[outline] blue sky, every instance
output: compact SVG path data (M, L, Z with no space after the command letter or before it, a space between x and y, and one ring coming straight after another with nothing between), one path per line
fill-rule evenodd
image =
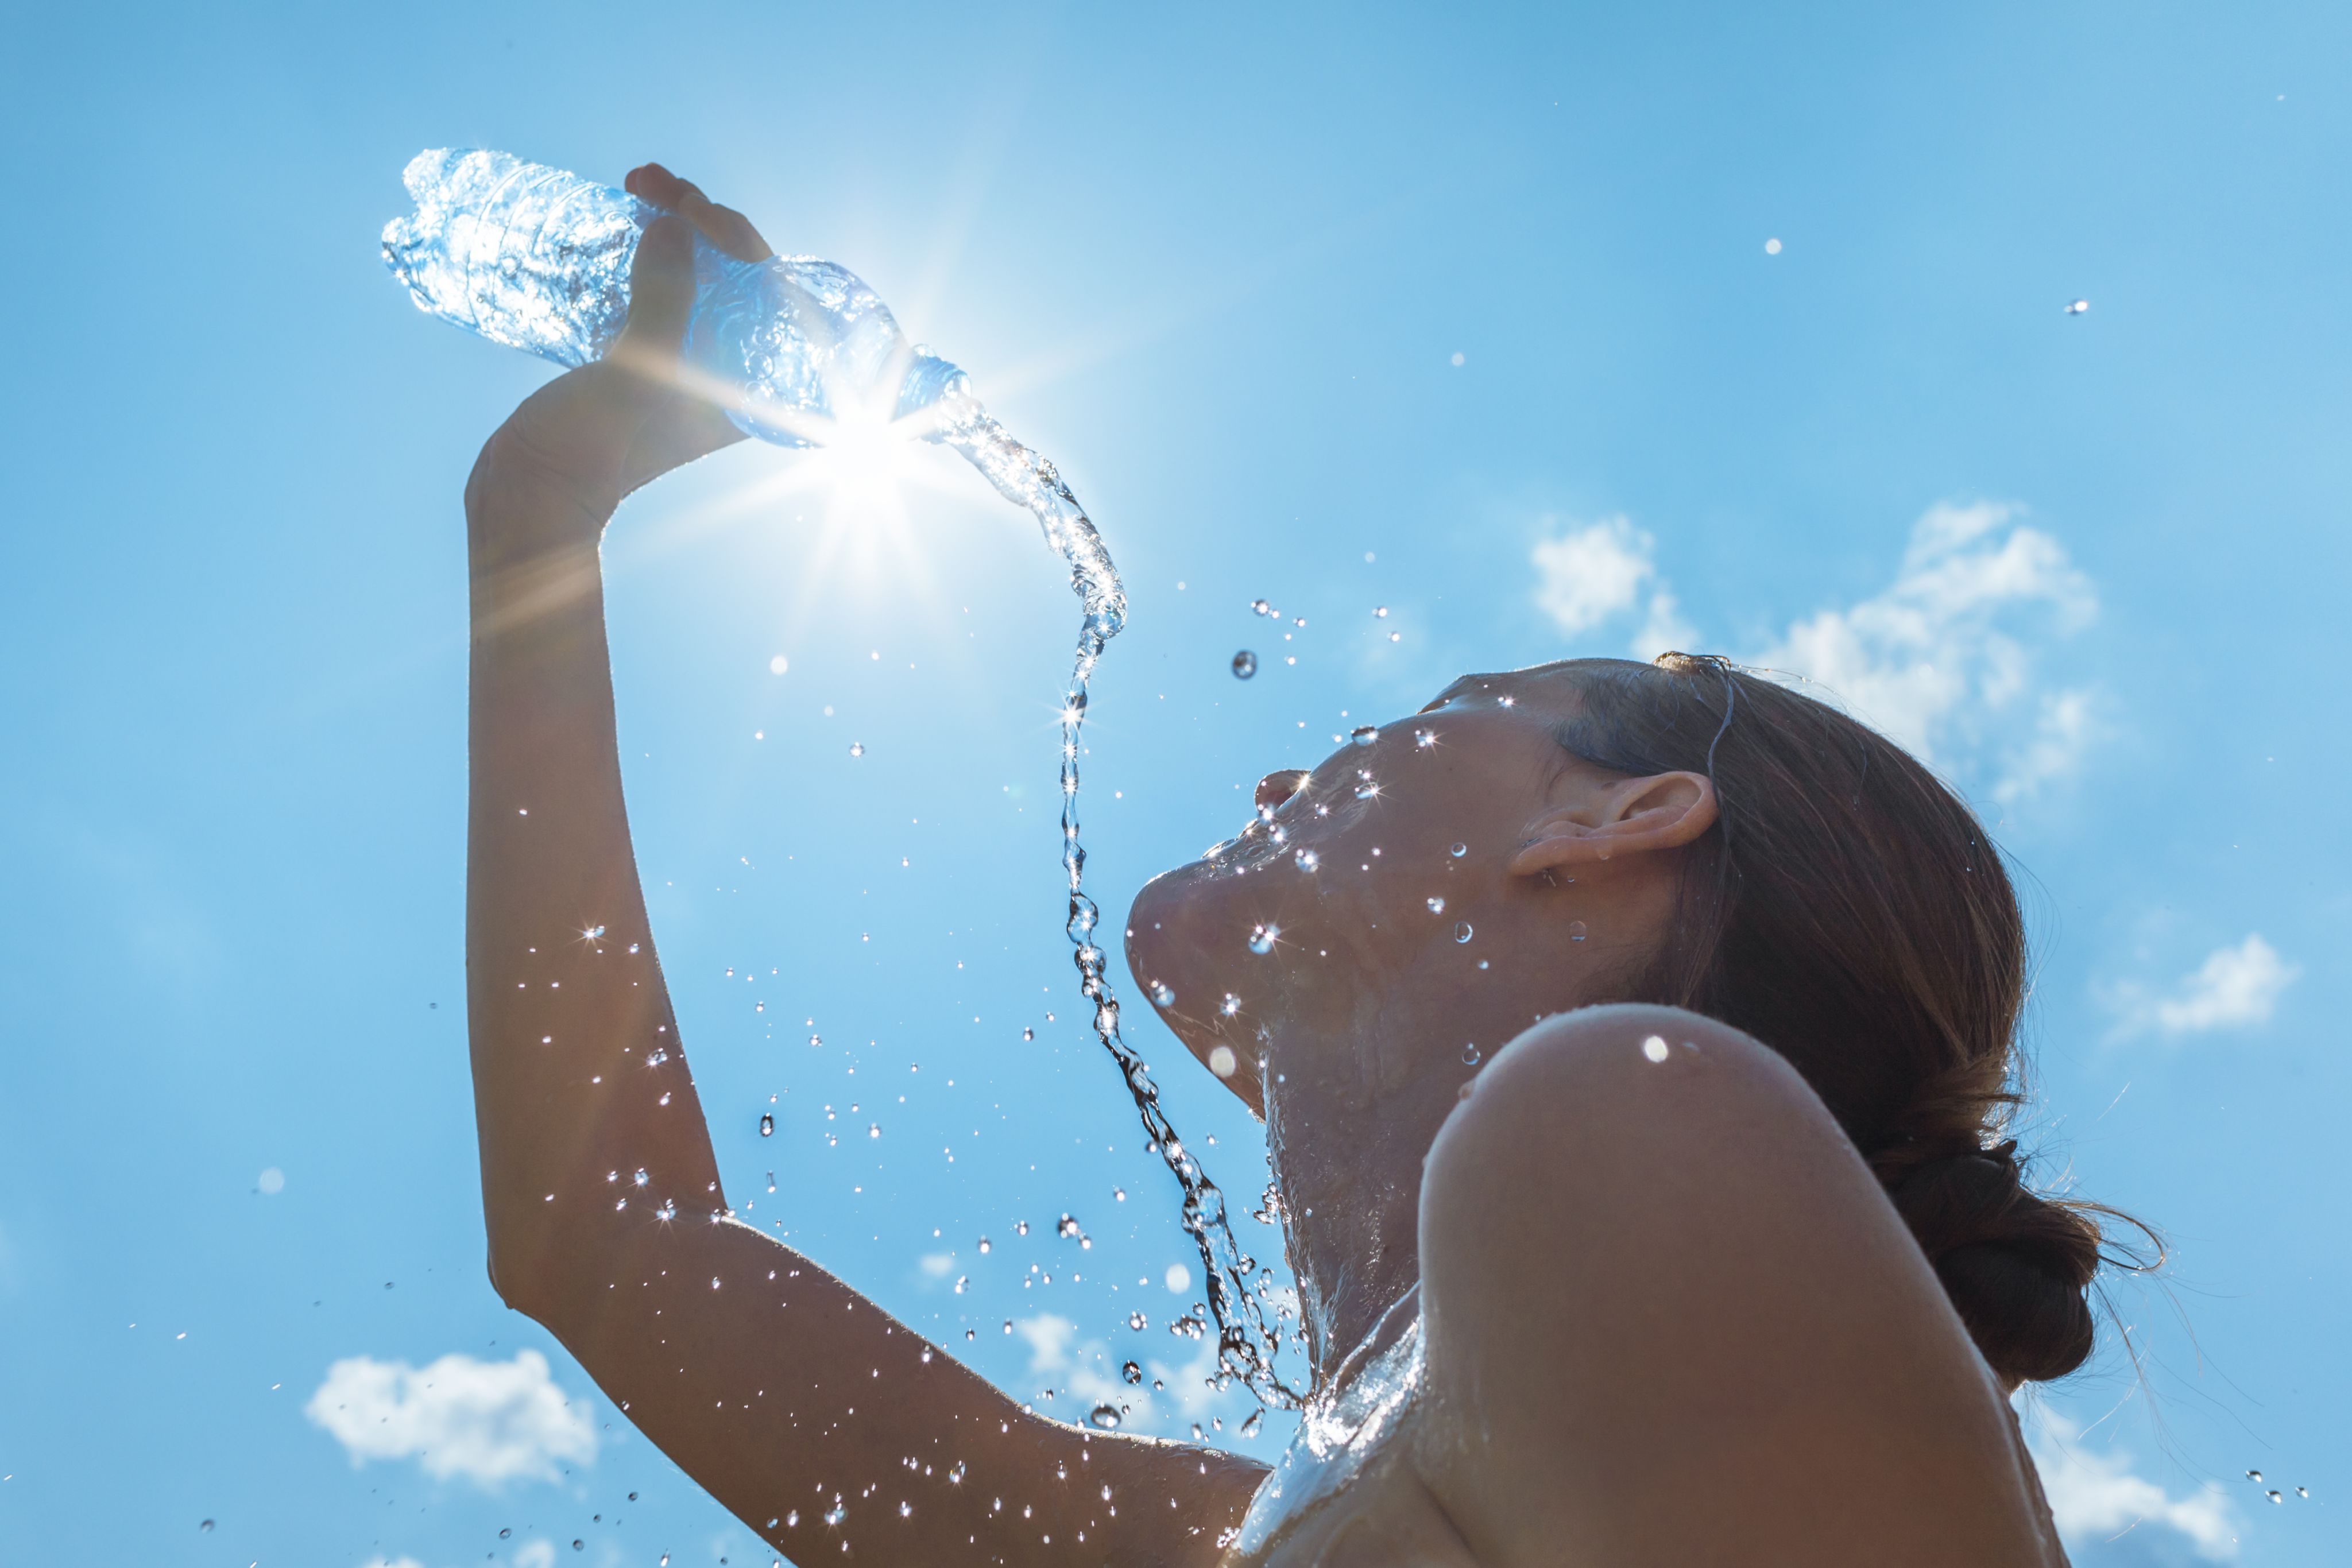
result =
M1408 711L1457 673L1675 640L1811 674L1927 752L1972 794L2030 876L2042 1168L2166 1227L2178 1250L2168 1291L2116 1292L2143 1346L2144 1386L2119 1354L2042 1397L2037 1438L2080 1564L2334 1562L2348 1468L2341 1135L2347 849L2335 635L2347 562L2347 20L2324 6L1197 8L1129 17L1077 7L635 7L425 5L28 12L0 64L17 221L0 267L15 310L0 392L0 694L5 1051L0 1051L0 1535L15 1557L250 1564L750 1563L753 1542L658 1457L485 1281L461 1011L465 582L458 489L479 441L548 370L415 314L374 254L417 149L484 144L609 177L657 156L752 214L774 243L854 267L1075 482L1126 573L1135 610L1096 687L1087 814L1104 905L1232 830L1259 772L1312 759L1347 723ZM1056 912L1052 721L1076 609L1032 526L940 454L888 528L833 528L785 453L738 449L631 502L607 541L623 747L656 926L733 1196L1011 1390L1063 1414L1138 1346L1166 1367L1152 1429L1235 1426L1247 1403L1192 1397L1164 1270L1187 1258L1171 1193L1076 1016ZM1251 1124L1148 1022L1173 1113L1236 1195L1265 1179Z

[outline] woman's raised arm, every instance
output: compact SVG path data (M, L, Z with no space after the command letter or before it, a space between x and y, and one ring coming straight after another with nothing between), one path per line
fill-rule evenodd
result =
M469 1022L491 1276L504 1300L548 1326L651 1439L733 1511L793 1560L931 1565L950 1562L1210 1563L1263 1471L1249 1460L1181 1445L1087 1432L1033 1416L803 1257L731 1218L647 924L623 800L597 548L604 525L629 489L738 437L715 409L679 392L668 374L691 295L690 233L677 217L650 226L635 263L631 321L612 358L564 375L532 396L488 444L467 486L473 624L467 937ZM747 260L769 254L750 225L655 166L632 174L630 187Z

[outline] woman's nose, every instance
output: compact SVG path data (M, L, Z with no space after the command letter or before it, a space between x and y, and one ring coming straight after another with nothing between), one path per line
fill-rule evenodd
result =
M1255 804L1262 810L1271 810L1278 808L1300 789L1309 776L1309 769L1295 769L1275 772L1265 776L1255 789Z

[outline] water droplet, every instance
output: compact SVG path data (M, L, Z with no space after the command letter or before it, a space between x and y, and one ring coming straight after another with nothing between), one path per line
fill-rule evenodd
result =
M200 1523L200 1532L210 1533L215 1529L215 1521L211 1519L205 1519Z
M1176 996L1173 990L1162 981L1155 979L1150 983L1148 989L1150 998L1156 1005L1164 1008L1172 1005Z
M1169 1265L1163 1275L1163 1283L1171 1293L1181 1293L1190 1288L1192 1278L1189 1268L1181 1262Z
M2298 1497L2306 1500L2310 1497L2306 1487L2297 1486L2294 1490Z
M601 924L583 931L583 937L592 940L601 938L605 935L606 927Z
M772 1113L762 1113L760 1123L760 1133L762 1137L772 1136L774 1130L774 1118Z
M1569 923L1568 935L1571 941L1580 942L1586 940L1588 934L1586 924L1580 920L1575 920Z
M1388 640L1393 643L1401 643L1401 632L1391 632L1389 635Z
M1239 1429L1241 1436L1247 1437L1255 1436L1261 1427L1264 1410L1262 1406L1244 1421Z
M1057 1234L1064 1239L1070 1239L1077 1237L1081 1230L1080 1223L1071 1215L1066 1213L1061 1216L1057 1225Z
M1088 1418L1091 1425L1099 1429L1113 1430L1120 1425L1120 1414L1116 1407L1108 1404L1097 1405L1090 1412Z
M2077 316L2086 313L2090 308L2087 298L2075 298L2065 307L2065 313L2072 316Z
M1353 791L1355 799L1365 800L1375 798L1379 794L1380 787L1368 772L1360 773L1360 780Z
M1782 243L1778 237L1768 237L1763 246L1766 254L1775 256L1780 254L1782 247Z
M1452 858L1460 859L1466 855L1467 850L1466 844L1460 842L1455 842L1450 848L1448 852Z
M1379 732L1377 727L1370 725L1355 727L1349 733L1349 739L1352 744L1360 747L1370 747L1377 742Z
M989 1254L992 1249L992 1245L989 1238L983 1236L979 1239L977 1244L977 1250L982 1254Z
M1016 1222L1015 1229L1017 1234L1024 1236L1030 1232L1030 1224L1024 1219Z
M1430 912L1433 914L1442 914L1445 907L1445 900L1441 896L1431 896L1425 902Z
M1129 1322L1131 1330L1141 1332L1148 1327L1148 1317L1140 1311L1130 1312Z
M904 1518L911 1516L912 1510L910 1502L902 1500L898 1506L899 1517Z
M1034 1028L1024 1027L1023 1030L1023 1038L1024 1041L1034 1041L1035 1037Z
M1258 663L1256 655L1251 651L1245 649L1235 653L1231 663L1232 673L1238 679L1246 680L1252 678L1256 672Z
M502 1540L510 1538L511 1534L511 1528L501 1528L499 1533L499 1538Z
M1260 616L1267 616L1270 612L1270 605L1268 601L1262 597L1252 601L1252 608L1255 613Z
M1248 940L1249 950L1254 954L1264 956L1271 952L1276 945L1280 936L1280 928L1277 925L1266 924L1255 927Z
M1305 873L1313 873L1319 864L1319 856L1317 852L1309 849L1297 851L1294 857L1294 862L1298 870Z
M1642 1051L1645 1058L1654 1063L1662 1063L1668 1060L1670 1049L1663 1037L1653 1035L1646 1038L1642 1044Z
M1481 1059L1481 1053L1475 1043L1465 1043L1461 1054L1462 1061L1466 1064L1476 1064Z
M845 1517L845 1505L836 1500L833 1506L823 1514L824 1522L830 1526L838 1526Z
M634 1172L633 1181L635 1186L642 1187L647 1185L649 1178L647 1171L641 1167Z
M849 747L849 755L855 758L860 758L866 753L862 742L854 742Z
M1235 1016L1241 1009L1241 999L1234 993L1226 993L1222 1000L1220 1011L1225 1016Z
M2262 1484L2263 1479L2263 1473L2257 1469L2250 1469L2245 1472L2249 1479L2258 1485Z
M1376 606L1372 613L1375 618L1386 618L1390 612L1386 605Z
M1454 938L1457 944L1465 944L1472 940L1474 933L1472 925L1467 922L1456 923L1454 932Z
M1433 731L1423 729L1416 729L1415 734L1416 747L1422 749L1433 748L1435 745L1437 738Z
M1131 1385L1140 1385L1143 1378L1142 1369L1137 1362L1130 1360L1122 1364L1121 1375L1125 1382Z
M2283 1505L2283 1495L2278 1490L2270 1490L2265 1493L2270 1501L2275 1505Z
M1208 1058L1208 1064L1213 1073L1221 1079L1230 1078L1237 1069L1237 1059L1229 1046L1221 1043L1213 1048Z

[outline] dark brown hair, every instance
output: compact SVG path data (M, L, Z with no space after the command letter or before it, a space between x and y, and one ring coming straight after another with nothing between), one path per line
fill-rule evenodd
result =
M1714 780L1719 821L1686 854L1675 919L1663 949L1627 985L1627 999L1682 1006L1745 1030L1788 1059L1820 1095L1876 1174L1932 1264L1981 1354L2004 1380L2050 1380L2075 1370L2092 1352L2095 1328L2087 1295L2103 1261L2140 1264L2105 1250L2101 1206L2038 1193L2025 1185L2013 1141L1999 1136L2020 1096L2016 1035L2028 982L2022 915L2000 855L1963 800L1901 747L1831 706L1718 658L1668 653L1651 664L1591 660L1570 666L1585 712L1560 728L1559 744L1592 767L1631 776L1691 770Z

